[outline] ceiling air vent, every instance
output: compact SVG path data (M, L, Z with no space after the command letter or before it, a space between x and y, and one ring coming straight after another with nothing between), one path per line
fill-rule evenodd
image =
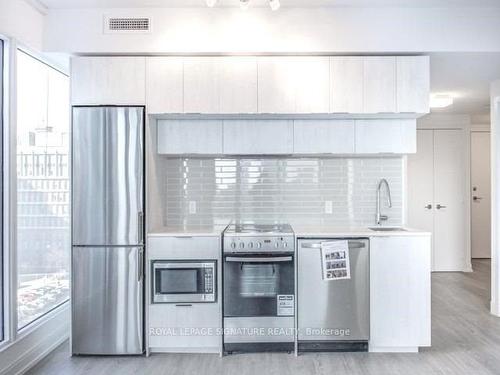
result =
M151 19L148 17L113 17L105 16L104 23L104 33L149 33L151 28Z

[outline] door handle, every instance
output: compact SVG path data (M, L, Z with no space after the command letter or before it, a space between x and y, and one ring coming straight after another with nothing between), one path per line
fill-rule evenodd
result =
M138 281L141 282L144 276L144 250L142 249L139 250L138 261Z
M349 241L348 244L349 249L354 249L363 248L365 247L365 243L357 241ZM301 248L314 249L321 249L321 243L314 243L310 244L306 243L302 243L300 246Z
M426 204L428 205L424 206L424 208L429 210L432 209L432 205L430 204Z
M257 263L264 263L285 262L289 262L293 260L292 256L289 256L285 257L268 257L264 258L250 257L227 257L224 259L228 262L235 262L250 263L248 262Z
M482 197L474 196L473 197L473 201L477 202L483 199Z
M439 204L437 204L436 207L438 210L441 209L448 208L446 206Z
M144 216L143 212L138 212L138 239L140 244L143 244L144 242Z

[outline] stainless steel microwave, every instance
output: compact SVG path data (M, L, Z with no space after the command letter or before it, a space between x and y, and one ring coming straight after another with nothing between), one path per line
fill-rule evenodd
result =
M197 261L181 260L179 261L157 260L152 262L152 297L153 303L183 303L216 302L217 284L217 278L216 273L217 265L217 261Z

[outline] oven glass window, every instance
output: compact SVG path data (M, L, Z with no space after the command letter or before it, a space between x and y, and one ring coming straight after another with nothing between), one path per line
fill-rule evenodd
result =
M294 295L294 273L293 258L291 255L289 261L274 261L268 258L265 262L239 261L231 261L231 257L226 257L224 265L224 317L278 316L277 301L280 295Z
M157 283L157 293L162 294L194 294L199 292L200 287L198 279L199 269L161 269L156 271Z

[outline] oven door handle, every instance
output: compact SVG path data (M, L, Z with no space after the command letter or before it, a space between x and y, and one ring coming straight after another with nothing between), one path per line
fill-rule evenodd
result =
M224 259L228 262L232 262L251 263L249 262L256 263L265 263L284 262L288 262L293 260L292 256L287 256L283 257L268 257L264 258L256 257L227 257Z

